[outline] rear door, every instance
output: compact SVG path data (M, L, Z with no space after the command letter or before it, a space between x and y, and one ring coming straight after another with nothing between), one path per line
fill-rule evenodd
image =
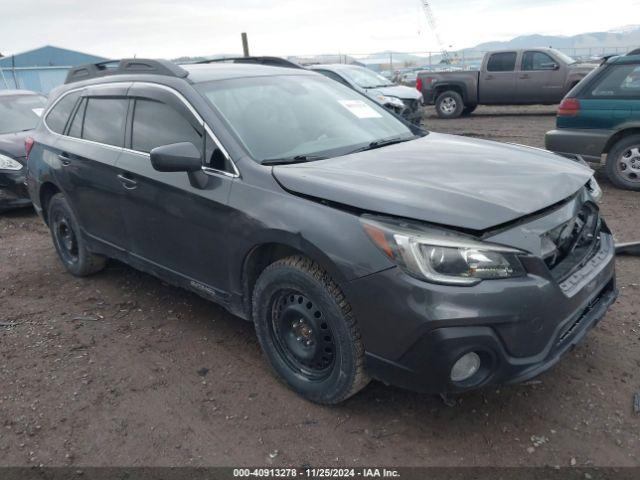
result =
M491 54L487 60L480 74L479 81L479 103L486 104L507 104L516 103L516 83L515 79L516 75L515 69L516 69L517 52L499 52Z
M169 273L179 275L188 284L224 301L228 278L226 233L231 218L227 202L235 176L227 164L226 158L203 129L202 119L196 116L185 100L168 89L135 83L129 92L131 113L127 129L127 147L116 165L121 179L121 204L130 241L128 248L133 258L150 268L160 267ZM179 142L191 142L202 152L204 165L211 168L208 173L158 172L151 165L149 153L153 148Z
M516 83L516 89L517 95L521 103L555 103L560 101L564 94L564 80L567 74L567 66L563 63L561 63L545 52L532 50L523 52L520 64L520 72L518 72Z
M127 84L90 87L84 90L66 126L64 135L59 138L56 144L61 170L62 187L72 206L83 231L91 237L113 246L121 247L125 245L123 223L118 204L118 198L121 193L120 183L117 177L116 162L122 153L128 105L126 97Z

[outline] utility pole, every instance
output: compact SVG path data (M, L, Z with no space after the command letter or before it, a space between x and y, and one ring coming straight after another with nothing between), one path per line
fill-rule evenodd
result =
M242 42L243 52L244 57L249 57L249 50L248 39L247 35L244 31L241 35Z

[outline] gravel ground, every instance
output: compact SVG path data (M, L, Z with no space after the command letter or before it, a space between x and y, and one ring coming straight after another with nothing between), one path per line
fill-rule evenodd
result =
M196 296L115 262L97 276L80 280L65 273L55 255L46 227L29 210L0 215L0 465L135 466L186 465L441 466L479 465L640 466L640 415L633 412L632 397L640 388L639 258L618 259L619 299L596 330L553 369L526 385L470 393L457 398L454 406L447 406L437 397L416 394L375 383L341 406L330 408L313 405L297 397L274 378L263 359L251 325ZM554 125L553 109L546 107L516 108L480 108L471 118L442 122L427 110L426 125L433 130L541 146L544 132ZM617 190L601 178L605 194L602 209L619 240L640 239L639 194Z

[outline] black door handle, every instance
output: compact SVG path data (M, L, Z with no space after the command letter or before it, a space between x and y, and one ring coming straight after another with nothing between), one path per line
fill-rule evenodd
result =
M121 182L124 188L131 190L137 188L138 182L124 174L120 174L116 176L118 177L118 178Z
M58 154L58 158L61 162L63 166L69 166L71 163L71 159L63 153L62 154Z

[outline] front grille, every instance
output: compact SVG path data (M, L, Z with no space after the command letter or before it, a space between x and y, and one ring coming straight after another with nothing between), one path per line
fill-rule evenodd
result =
M600 238L602 223L597 207L591 203L587 202L583 206L580 212L575 217L545 234L542 238L543 258L555 279L562 280L586 263L598 250L600 246Z
M420 104L419 100L406 100L407 99L403 100L403 104L404 103L406 108L411 112L413 112L417 111L420 106Z
M614 284L612 280L610 283L601 290L599 294L594 297L585 308L577 319L568 325L564 327L559 336L556 345L560 345L578 329L589 315L598 305L606 295L611 293L614 288Z

